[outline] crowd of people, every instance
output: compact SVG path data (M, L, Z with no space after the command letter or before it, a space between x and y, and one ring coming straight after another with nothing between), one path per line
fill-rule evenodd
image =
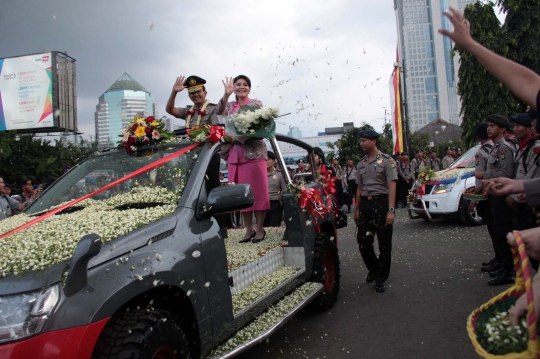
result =
M34 186L29 179L21 181L20 185L21 187L21 194L17 196L13 196L11 185L5 183L3 178L0 176L0 220L2 220L12 216L18 214L40 194L42 189L41 185Z

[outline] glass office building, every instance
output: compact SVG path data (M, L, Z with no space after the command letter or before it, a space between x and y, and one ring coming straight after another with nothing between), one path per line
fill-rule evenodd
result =
M439 28L451 29L451 23L442 14L442 10L447 10L450 6L462 11L467 4L476 2L476 0L394 0L394 5L398 34L398 47L399 59L404 70L407 111L410 132L414 132L438 118L445 120L453 124L460 125L461 121L459 116L460 102L457 92L457 74L459 66L459 56L452 57L452 40L437 33Z
M155 103L152 94L141 85L128 74L125 73L99 97L99 102L96 107L95 118L96 139L100 149L114 147L121 138L117 136L122 134L122 129L133 119L136 114L140 116L158 116Z

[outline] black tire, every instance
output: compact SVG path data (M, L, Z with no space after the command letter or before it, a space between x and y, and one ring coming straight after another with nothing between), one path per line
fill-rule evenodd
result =
M189 346L184 333L172 313L160 310L142 311L125 311L112 317L103 330L98 339L91 359L149 359L153 358L172 359L185 359L190 358Z
M468 208L470 201L461 197L458 209L458 215L459 219L464 225L471 226L477 226L483 224L483 220L478 214L475 207L474 212L470 212Z
M312 277L310 281L323 284L324 288L322 293L311 302L311 308L317 311L324 311L332 308L336 301L340 288L340 264L337 246L334 241L330 241L330 236L326 233L321 232L316 236L314 247L314 257Z

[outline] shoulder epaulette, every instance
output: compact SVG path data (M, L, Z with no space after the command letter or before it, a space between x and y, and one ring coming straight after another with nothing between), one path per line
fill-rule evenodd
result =
M384 153L382 153L382 156L388 159L392 157Z
M367 156L362 157L359 161L360 162L361 162L367 159Z

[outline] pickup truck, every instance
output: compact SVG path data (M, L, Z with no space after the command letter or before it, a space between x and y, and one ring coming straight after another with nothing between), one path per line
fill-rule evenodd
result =
M73 168L45 191L23 214L0 221L0 358L230 358L267 338L308 303L313 310L327 310L335 304L339 290L340 272L335 217L337 211L320 181L305 184L302 190L319 195L320 201L310 208L296 190L283 194L284 227L266 228L267 235L261 243L238 243L245 231L223 227L219 216L253 206L254 198L250 186L243 184L215 185L211 177L219 174L219 152L222 144L208 142L196 143L179 135L176 140L162 144L157 148L130 154L123 149L116 149L94 155ZM311 159L312 147L300 140L277 134L270 143L281 168L286 168L279 147L281 141L303 148ZM99 189L91 193L76 183L88 177L95 179ZM287 172L283 172L286 183L293 184Z
M425 192L421 197L418 193L419 184L414 183L408 199L408 205L407 209L410 219L416 219L421 218L428 221L432 221L439 218L453 218L458 217L463 224L471 226L483 225L483 221L476 211L471 212L468 208L470 201L462 197L463 193L467 190L475 186L474 168L475 166L475 155L480 146L478 144L467 151L455 161L451 168L436 172L436 176L434 180L425 185Z

